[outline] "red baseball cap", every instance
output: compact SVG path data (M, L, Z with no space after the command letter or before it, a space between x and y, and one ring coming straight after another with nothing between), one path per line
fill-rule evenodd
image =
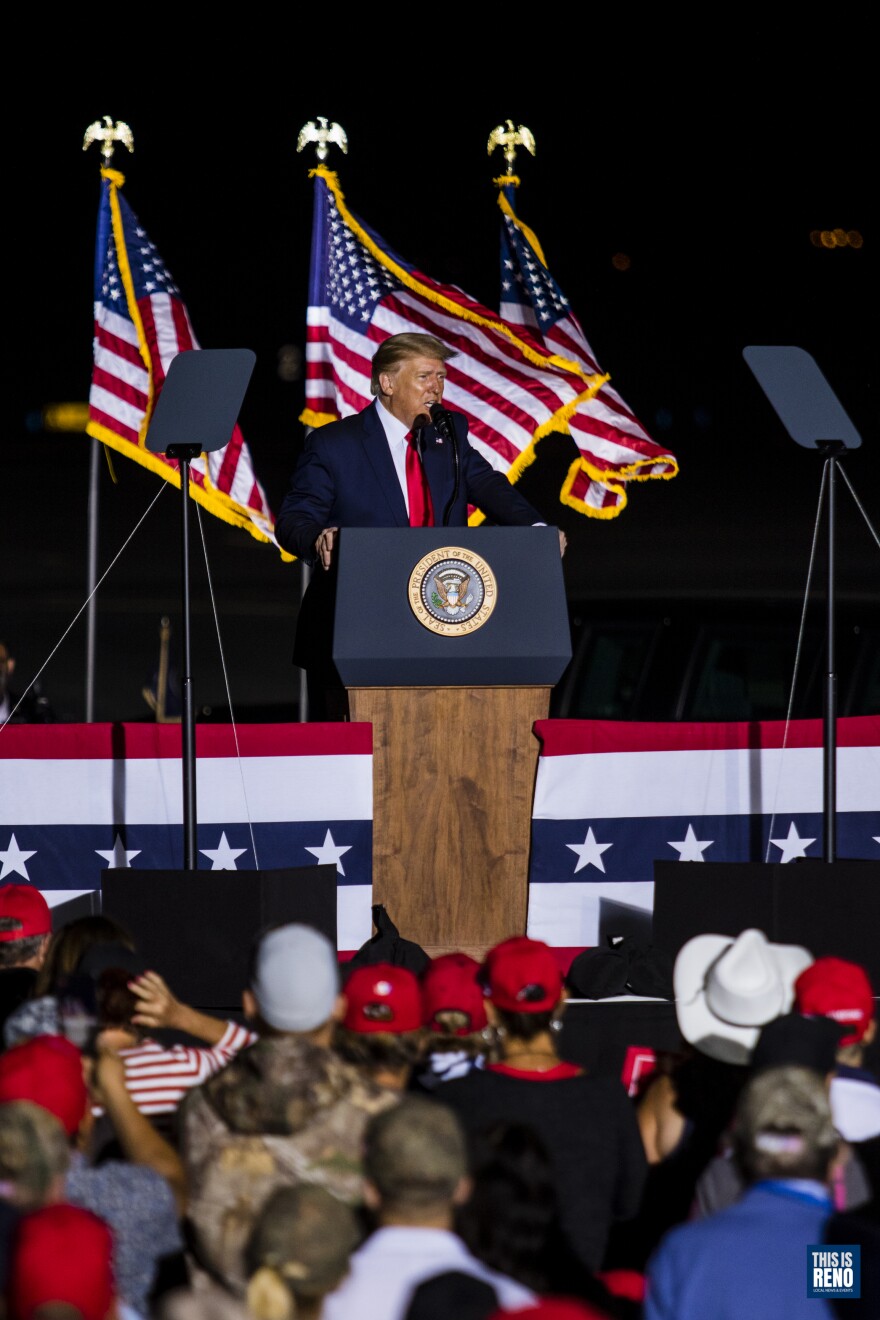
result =
M862 1039L874 1015L875 1005L871 984L863 967L858 964L834 957L822 957L817 959L800 974L794 983L795 1003L798 1012L806 1016L828 1016L847 1030L838 1043L843 1046L856 1043Z
M445 1011L467 1014L468 1023L455 1029L452 1034L464 1036L480 1031L487 1025L484 996L479 980L480 965L475 959L462 952L453 952L435 957L422 973L421 980L424 1025L433 1031L443 1032L447 1029L435 1016Z
M616 1268L598 1272L596 1276L604 1285L613 1296L640 1303L644 1303L646 1291L646 1279L644 1274L637 1270L625 1268Z
M608 1312L596 1308L585 1301L573 1298L550 1296L536 1299L533 1303L511 1309L500 1309L491 1313L487 1320L507 1320L509 1316L515 1320L607 1320Z
M57 1202L23 1216L14 1229L8 1272L8 1299L10 1320L27 1320L37 1308L50 1303L65 1303L77 1310L84 1320L105 1320L116 1295L113 1273L113 1236L110 1227L89 1209Z
M387 963L377 963L354 969L346 979L343 990L347 1003L343 1026L352 1032L399 1034L416 1030L422 1026L421 988L416 974L406 968Z
M83 1076L81 1051L67 1038L55 1035L40 1035L0 1052L0 1102L25 1100L40 1106L59 1119L69 1136L78 1131L90 1100Z
M488 951L481 974L494 1004L503 1010L520 1013L534 1013L550 1011L556 1006L562 996L563 982L562 972L551 949L546 943L523 936L516 936L503 941Z
M40 890L28 884L8 883L0 886L0 918L12 918L21 922L21 928L12 930L0 930L0 942L9 942L25 938L45 935L51 933L52 927L51 909Z

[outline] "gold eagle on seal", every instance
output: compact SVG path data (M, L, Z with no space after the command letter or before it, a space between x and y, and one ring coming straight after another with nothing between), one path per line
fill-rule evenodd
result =
M435 576L434 582L441 600L443 608L453 614L467 605L469 601L468 590L471 576L466 574L462 576L460 583L451 578L447 586L439 576Z

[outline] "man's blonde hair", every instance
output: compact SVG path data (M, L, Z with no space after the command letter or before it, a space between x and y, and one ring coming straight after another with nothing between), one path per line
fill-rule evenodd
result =
M382 342L372 358L370 390L374 396L380 393L379 377L384 372L392 372L405 360L417 357L435 358L445 362L457 355L457 351L449 348L433 335L413 332L406 332L391 336Z

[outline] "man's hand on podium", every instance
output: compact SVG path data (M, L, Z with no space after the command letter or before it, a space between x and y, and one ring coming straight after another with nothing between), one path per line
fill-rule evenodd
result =
M315 542L316 554L325 570L330 568L339 527L330 527L322 530ZM567 538L565 533L560 527L558 531L560 554L562 558L567 547Z
M333 552L339 527L330 527L322 530L315 542L316 553L324 569L329 569L331 565Z

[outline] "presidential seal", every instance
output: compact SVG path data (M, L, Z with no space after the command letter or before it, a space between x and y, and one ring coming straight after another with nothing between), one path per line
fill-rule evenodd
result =
M416 564L410 576L408 590L409 603L416 617L423 626L435 632L452 636L470 633L482 627L493 611L497 598L497 583L491 568L481 556L461 547L445 547L433 550Z

